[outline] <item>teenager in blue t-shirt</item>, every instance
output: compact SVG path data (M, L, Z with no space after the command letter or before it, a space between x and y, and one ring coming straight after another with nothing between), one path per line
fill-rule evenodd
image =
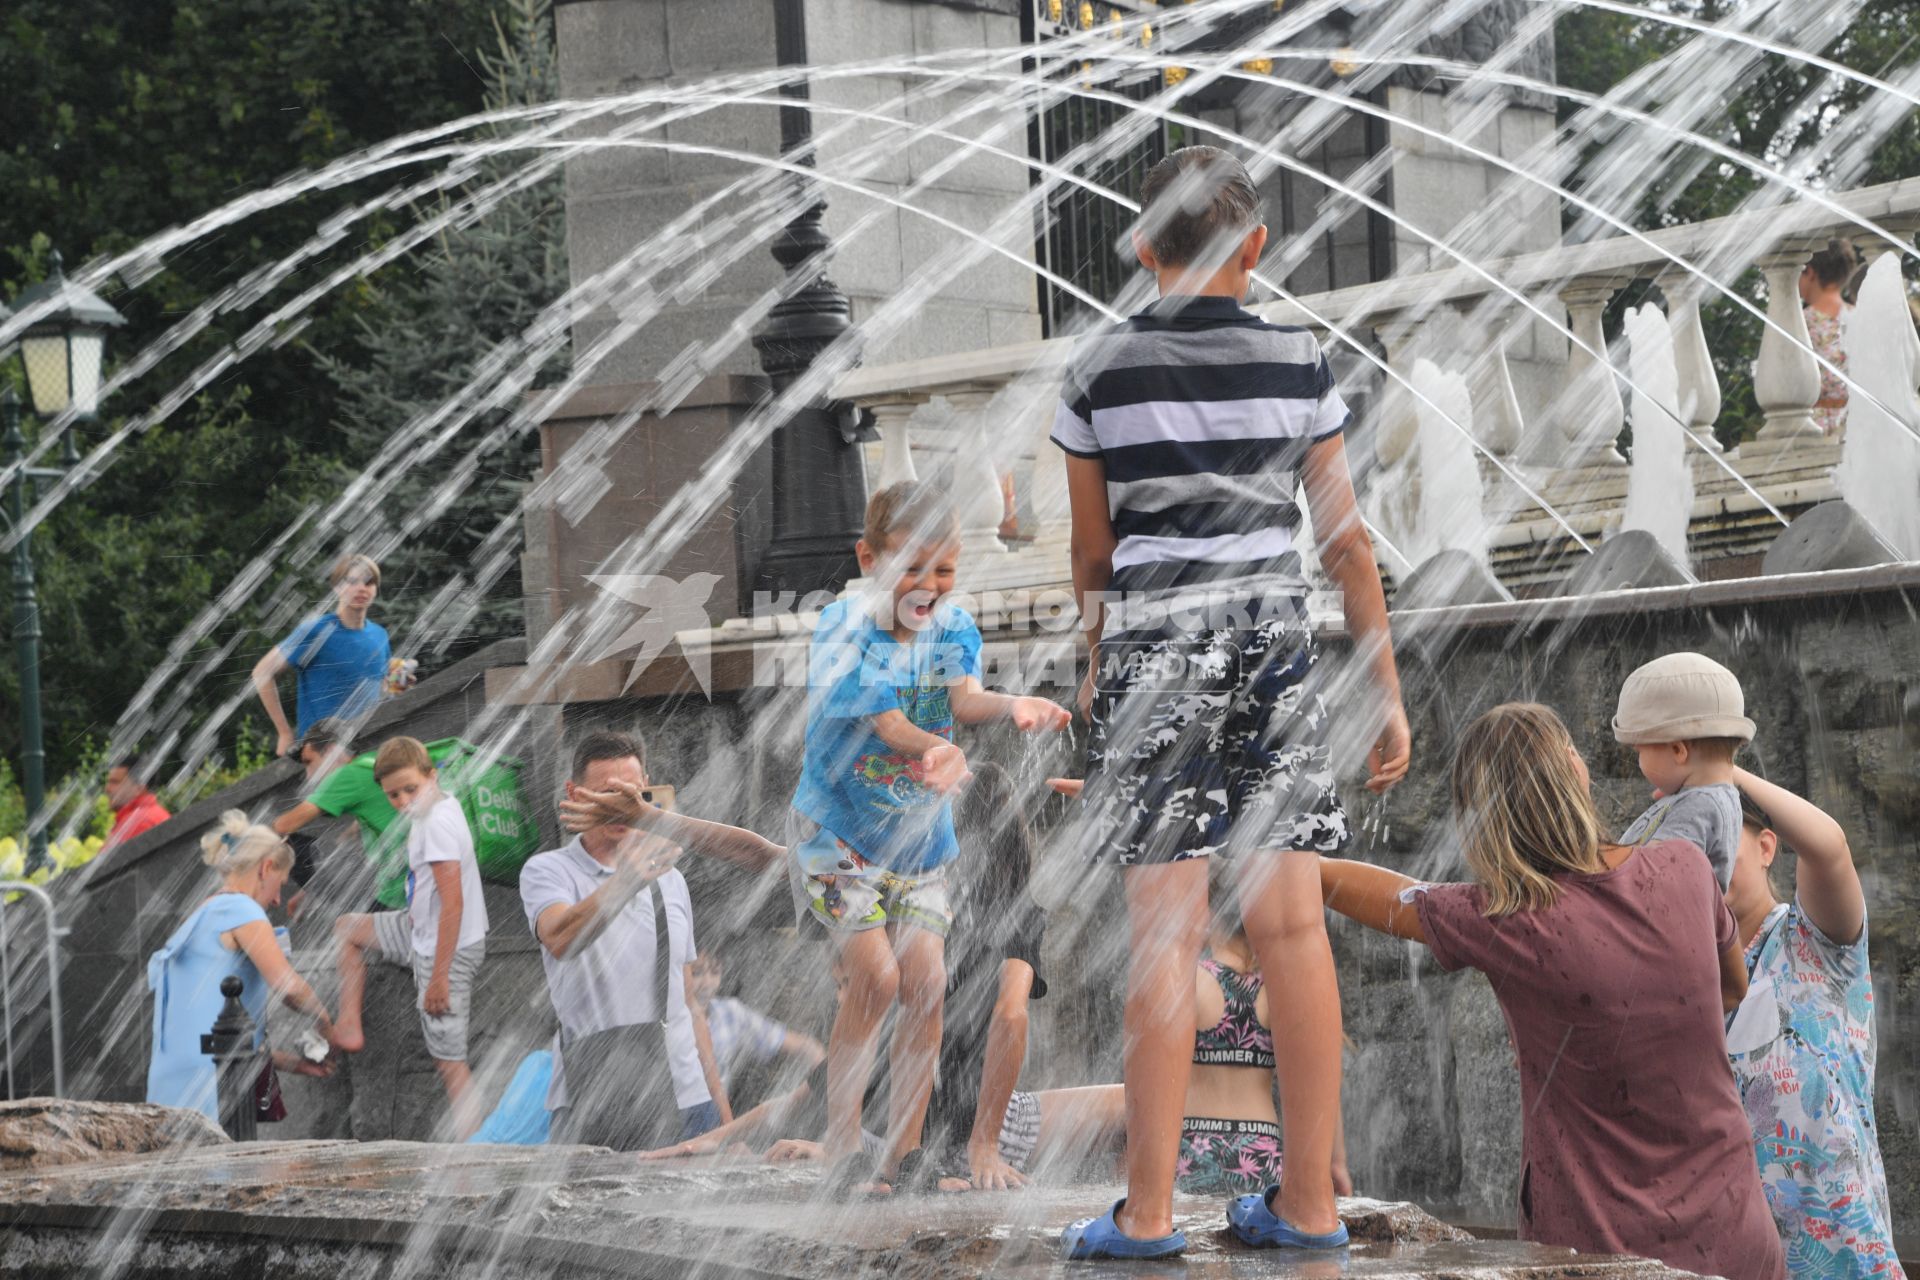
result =
M902 483L877 493L870 502L857 558L875 590L823 610L810 650L805 759L793 804L787 862L797 916L809 917L831 937L847 986L828 1046L826 1157L837 1161L831 1181L847 1191L876 1175L913 1176L905 1155L919 1148L941 1040L945 940L953 919L943 870L958 854L948 796L968 779L966 757L952 739L955 725L1005 719L1024 732L1065 729L1070 713L1050 700L987 692L979 682L981 636L973 619L951 599L959 555L957 523L949 500L935 489ZM881 1021L897 997L902 1010L892 1038L888 1154L877 1170L861 1156L861 1102L873 1064Z
M277 733L276 755L285 755L316 721L327 717L358 718L378 703L392 654L386 630L366 616L378 592L381 570L369 556L348 554L335 565L329 580L338 602L334 612L304 622L257 663L251 677L262 704ZM278 693L277 678L290 667L296 672L298 725L289 724Z

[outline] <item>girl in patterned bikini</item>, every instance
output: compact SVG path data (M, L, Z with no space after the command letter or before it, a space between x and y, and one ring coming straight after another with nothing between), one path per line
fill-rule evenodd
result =
M1242 1195L1257 1193L1281 1180L1281 1129L1275 1103L1274 1050L1267 994L1234 897L1230 865L1224 857L1209 868L1215 916L1195 980L1195 1041L1176 1176L1176 1186L1185 1193ZM1352 1195L1343 1135L1336 1131L1333 1178L1337 1194Z
M1281 1129L1275 1098L1274 1052L1268 997L1239 910L1231 862L1223 856L1209 865L1209 893L1215 916L1194 978L1194 1065L1188 1081L1176 1173L1176 1189L1191 1194L1254 1195L1279 1181L1282 1167ZM1121 1085L1066 1091L1046 1091L1037 1095L1043 1114L1068 1092L1088 1100L1088 1111L1110 1117L1112 1128L1097 1135L1096 1142L1119 1141L1122 1133ZM1332 1174L1336 1193L1353 1194L1342 1127L1336 1122ZM1050 784L1063 795L1078 796L1082 780L1054 778Z

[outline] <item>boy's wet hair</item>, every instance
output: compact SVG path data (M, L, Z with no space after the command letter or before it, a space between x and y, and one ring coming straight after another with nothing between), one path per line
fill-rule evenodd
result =
M357 573L365 574L376 588L381 584L381 572L377 562L370 557L363 554L348 554L342 556L334 565L329 574L329 586L337 586L350 575Z
M434 773L435 766L425 746L415 738L400 736L383 741L376 754L373 769L376 783L404 768L414 768L424 777Z
M1143 185L1140 229L1162 267L1179 267L1226 259L1260 223L1260 198L1249 171L1236 157L1218 147L1192 145L1172 152L1150 170Z
M352 722L343 717L324 717L314 722L300 740L298 748L301 752L309 748L322 752L336 747L343 751L351 751L353 730Z
M949 489L923 482L903 481L876 492L868 502L862 537L875 554L894 547L896 537L909 537L919 544L953 541L959 537L959 519Z
M598 730L584 736L573 748L571 780L582 782L591 763L632 758L638 761L644 770L646 761L644 745L638 735L607 730Z

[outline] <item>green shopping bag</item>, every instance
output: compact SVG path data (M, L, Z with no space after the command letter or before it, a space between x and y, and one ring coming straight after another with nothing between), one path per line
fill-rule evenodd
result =
M485 879L516 885L521 867L541 846L539 826L526 802L521 784L522 760L504 754L488 760L480 748L459 738L450 738L426 744L430 756L436 761L442 787L458 798L473 838L479 870Z

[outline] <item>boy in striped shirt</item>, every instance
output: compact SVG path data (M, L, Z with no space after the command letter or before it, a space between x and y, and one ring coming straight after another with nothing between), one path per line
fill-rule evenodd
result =
M1341 435L1350 417L1311 333L1265 322L1240 307L1267 240L1251 175L1229 153L1198 145L1172 153L1148 175L1134 248L1162 295L1149 309L1082 341L1069 368L1052 438L1067 453L1074 583L1093 658L1081 699L1092 720L1085 805L1098 853L1123 867L1131 950L1125 1017L1128 1196L1102 1218L1073 1223L1062 1238L1068 1257L1156 1257L1180 1252L1186 1241L1172 1226L1172 1194L1192 1040L1192 976L1208 925L1207 856L1237 854L1236 894L1270 994L1287 1149L1282 1184L1229 1205L1229 1226L1251 1244L1329 1249L1346 1243L1330 1177L1340 1094L1340 1005L1319 890L1318 855L1344 846L1348 824L1335 792L1327 682L1307 625L1296 490L1303 485L1326 570L1341 592L1355 651L1342 728L1356 743L1371 738L1368 788L1381 792L1405 775L1411 751L1377 569L1355 502Z

